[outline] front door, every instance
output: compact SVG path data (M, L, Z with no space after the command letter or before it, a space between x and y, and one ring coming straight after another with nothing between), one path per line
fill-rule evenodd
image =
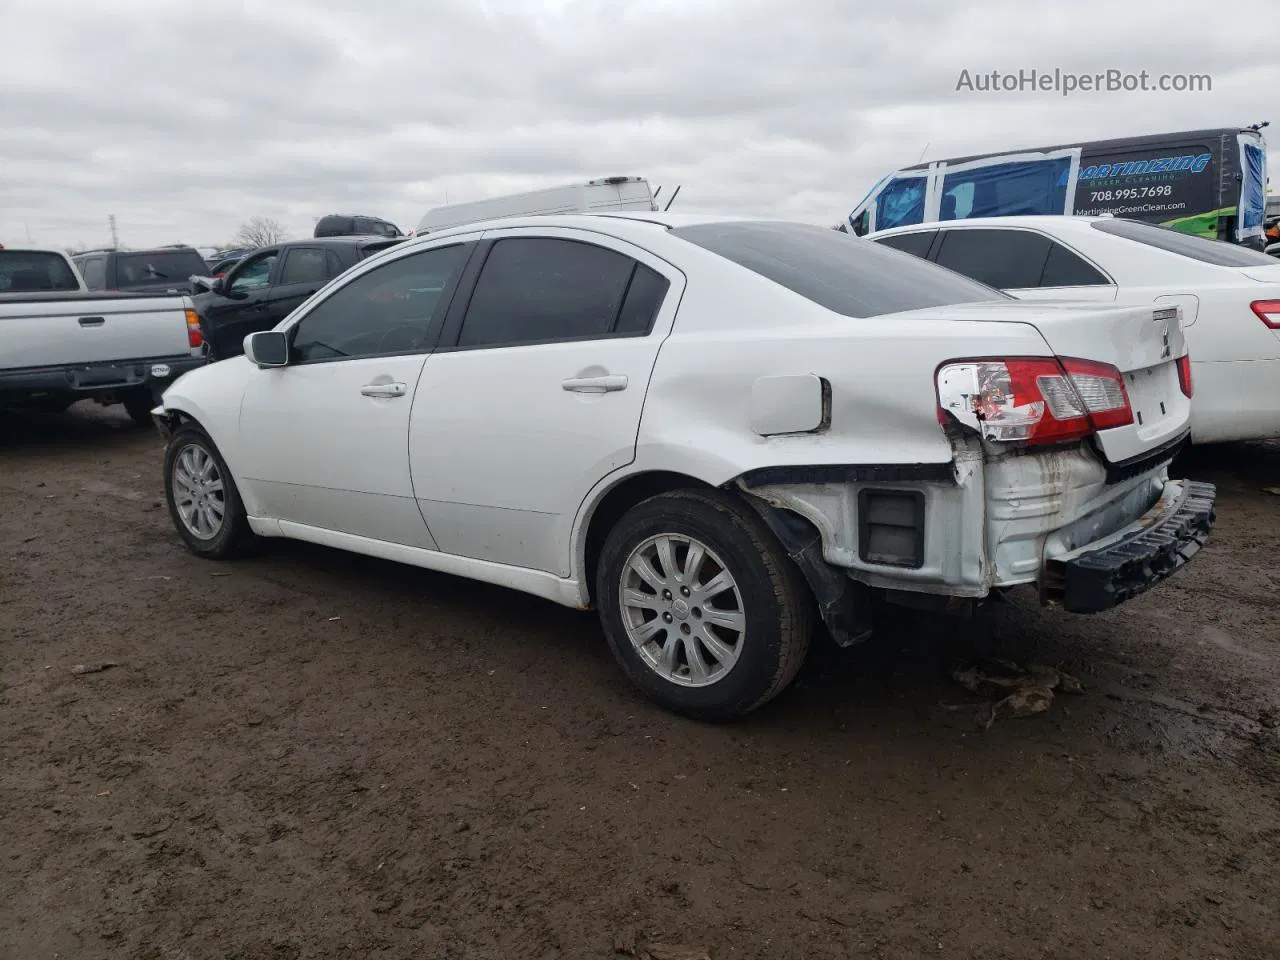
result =
M570 572L570 531L576 514L592 486L632 461L645 394L660 345L671 328L684 277L664 261L627 243L583 231L556 228L510 229L486 232L490 246L465 311L451 311L439 346L426 363L414 401L409 450L414 487L428 525L443 552L567 576Z
M253 371L241 408L242 461L239 468L255 505L265 517L368 538L429 549L435 546L414 499L407 449L410 413L420 374L456 276L471 249L464 243L416 251L373 265L309 306L290 327L290 365Z
M270 281L279 253L277 249L271 248L254 253L235 266L225 279L221 292L202 295L196 302L203 321L204 331L213 357L220 360L243 353L243 341L246 334L271 327L261 326L267 307Z

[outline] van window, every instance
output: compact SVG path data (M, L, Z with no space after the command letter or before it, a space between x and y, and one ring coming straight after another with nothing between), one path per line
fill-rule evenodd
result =
M1070 168L1070 157L1012 162L995 162L969 170L948 173L944 175L939 220L950 220L972 217L1035 215L1062 215L1065 209L1067 176Z
M1101 232L1120 237L1190 258L1205 263L1228 267L1274 266L1280 261L1266 254L1225 242L1192 235L1156 225L1128 219L1109 218L1093 221L1090 225Z
M873 242L856 242L822 227L794 223L734 221L675 228L670 233L756 273L825 308L846 316L860 318L943 305L1010 299L1006 294L918 259L902 256Z
M922 223L924 216L926 179L922 177L901 177L890 181L876 198L876 229L885 229Z

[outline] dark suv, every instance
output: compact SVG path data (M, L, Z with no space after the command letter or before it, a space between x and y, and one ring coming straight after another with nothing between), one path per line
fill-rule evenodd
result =
M213 290L193 297L200 319L209 358L215 361L242 354L244 337L251 333L271 329L329 281L372 254L404 240L373 236L345 236L293 241L259 249L245 256L217 281Z
M399 238L405 236L395 224L380 218L360 215L351 216L343 215L330 215L321 218L316 225L313 236L317 238L352 236L376 236L390 238Z
M169 291L187 293L191 291L190 276L203 276L209 268L195 248L180 245L149 250L97 250L75 255L72 259L83 277L87 288L92 291L158 292Z

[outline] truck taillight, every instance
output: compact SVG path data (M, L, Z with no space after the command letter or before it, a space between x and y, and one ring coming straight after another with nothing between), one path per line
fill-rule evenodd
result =
M1177 367L1179 383L1181 390L1187 398L1192 398L1194 389L1191 364L1189 354L1185 354L1177 360Z
M1251 303L1251 309L1266 326L1274 330L1280 330L1280 300L1264 300Z
M185 309L185 315L187 327L188 341L190 348L195 349L201 347L204 341L198 314L194 309Z
M1112 365L1073 358L1012 358L956 361L942 366L937 373L940 421L948 414L980 431L984 438L1000 442L1017 441L1035 444L1063 443L1080 439L1093 432L1132 424L1134 418L1121 373Z

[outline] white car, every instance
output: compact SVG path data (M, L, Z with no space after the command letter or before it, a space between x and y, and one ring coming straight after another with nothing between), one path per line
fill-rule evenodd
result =
M1182 307L1196 393L1192 411L1192 440L1197 443L1266 439L1280 436L1280 265L1275 258L1246 248L1133 220L1104 217L1021 216L973 219L886 230L867 239L920 256L1023 299L1063 299Z
M842 645L867 636L871 604L885 599L947 607L1017 585L1037 584L1043 599L1082 613L1110 608L1181 568L1210 533L1214 487L1168 478L1167 465L1187 436L1190 404L1184 341L1175 308L1026 304L918 259L809 225L650 213L515 217L412 239L371 257L330 283L274 329L246 337L245 354L188 374L166 391L153 416L167 440L164 483L172 520L192 552L229 559L265 537L296 538L507 586L577 608L597 607L608 642L628 676L656 702L708 720L735 717L767 701L791 682L805 654L816 615Z

